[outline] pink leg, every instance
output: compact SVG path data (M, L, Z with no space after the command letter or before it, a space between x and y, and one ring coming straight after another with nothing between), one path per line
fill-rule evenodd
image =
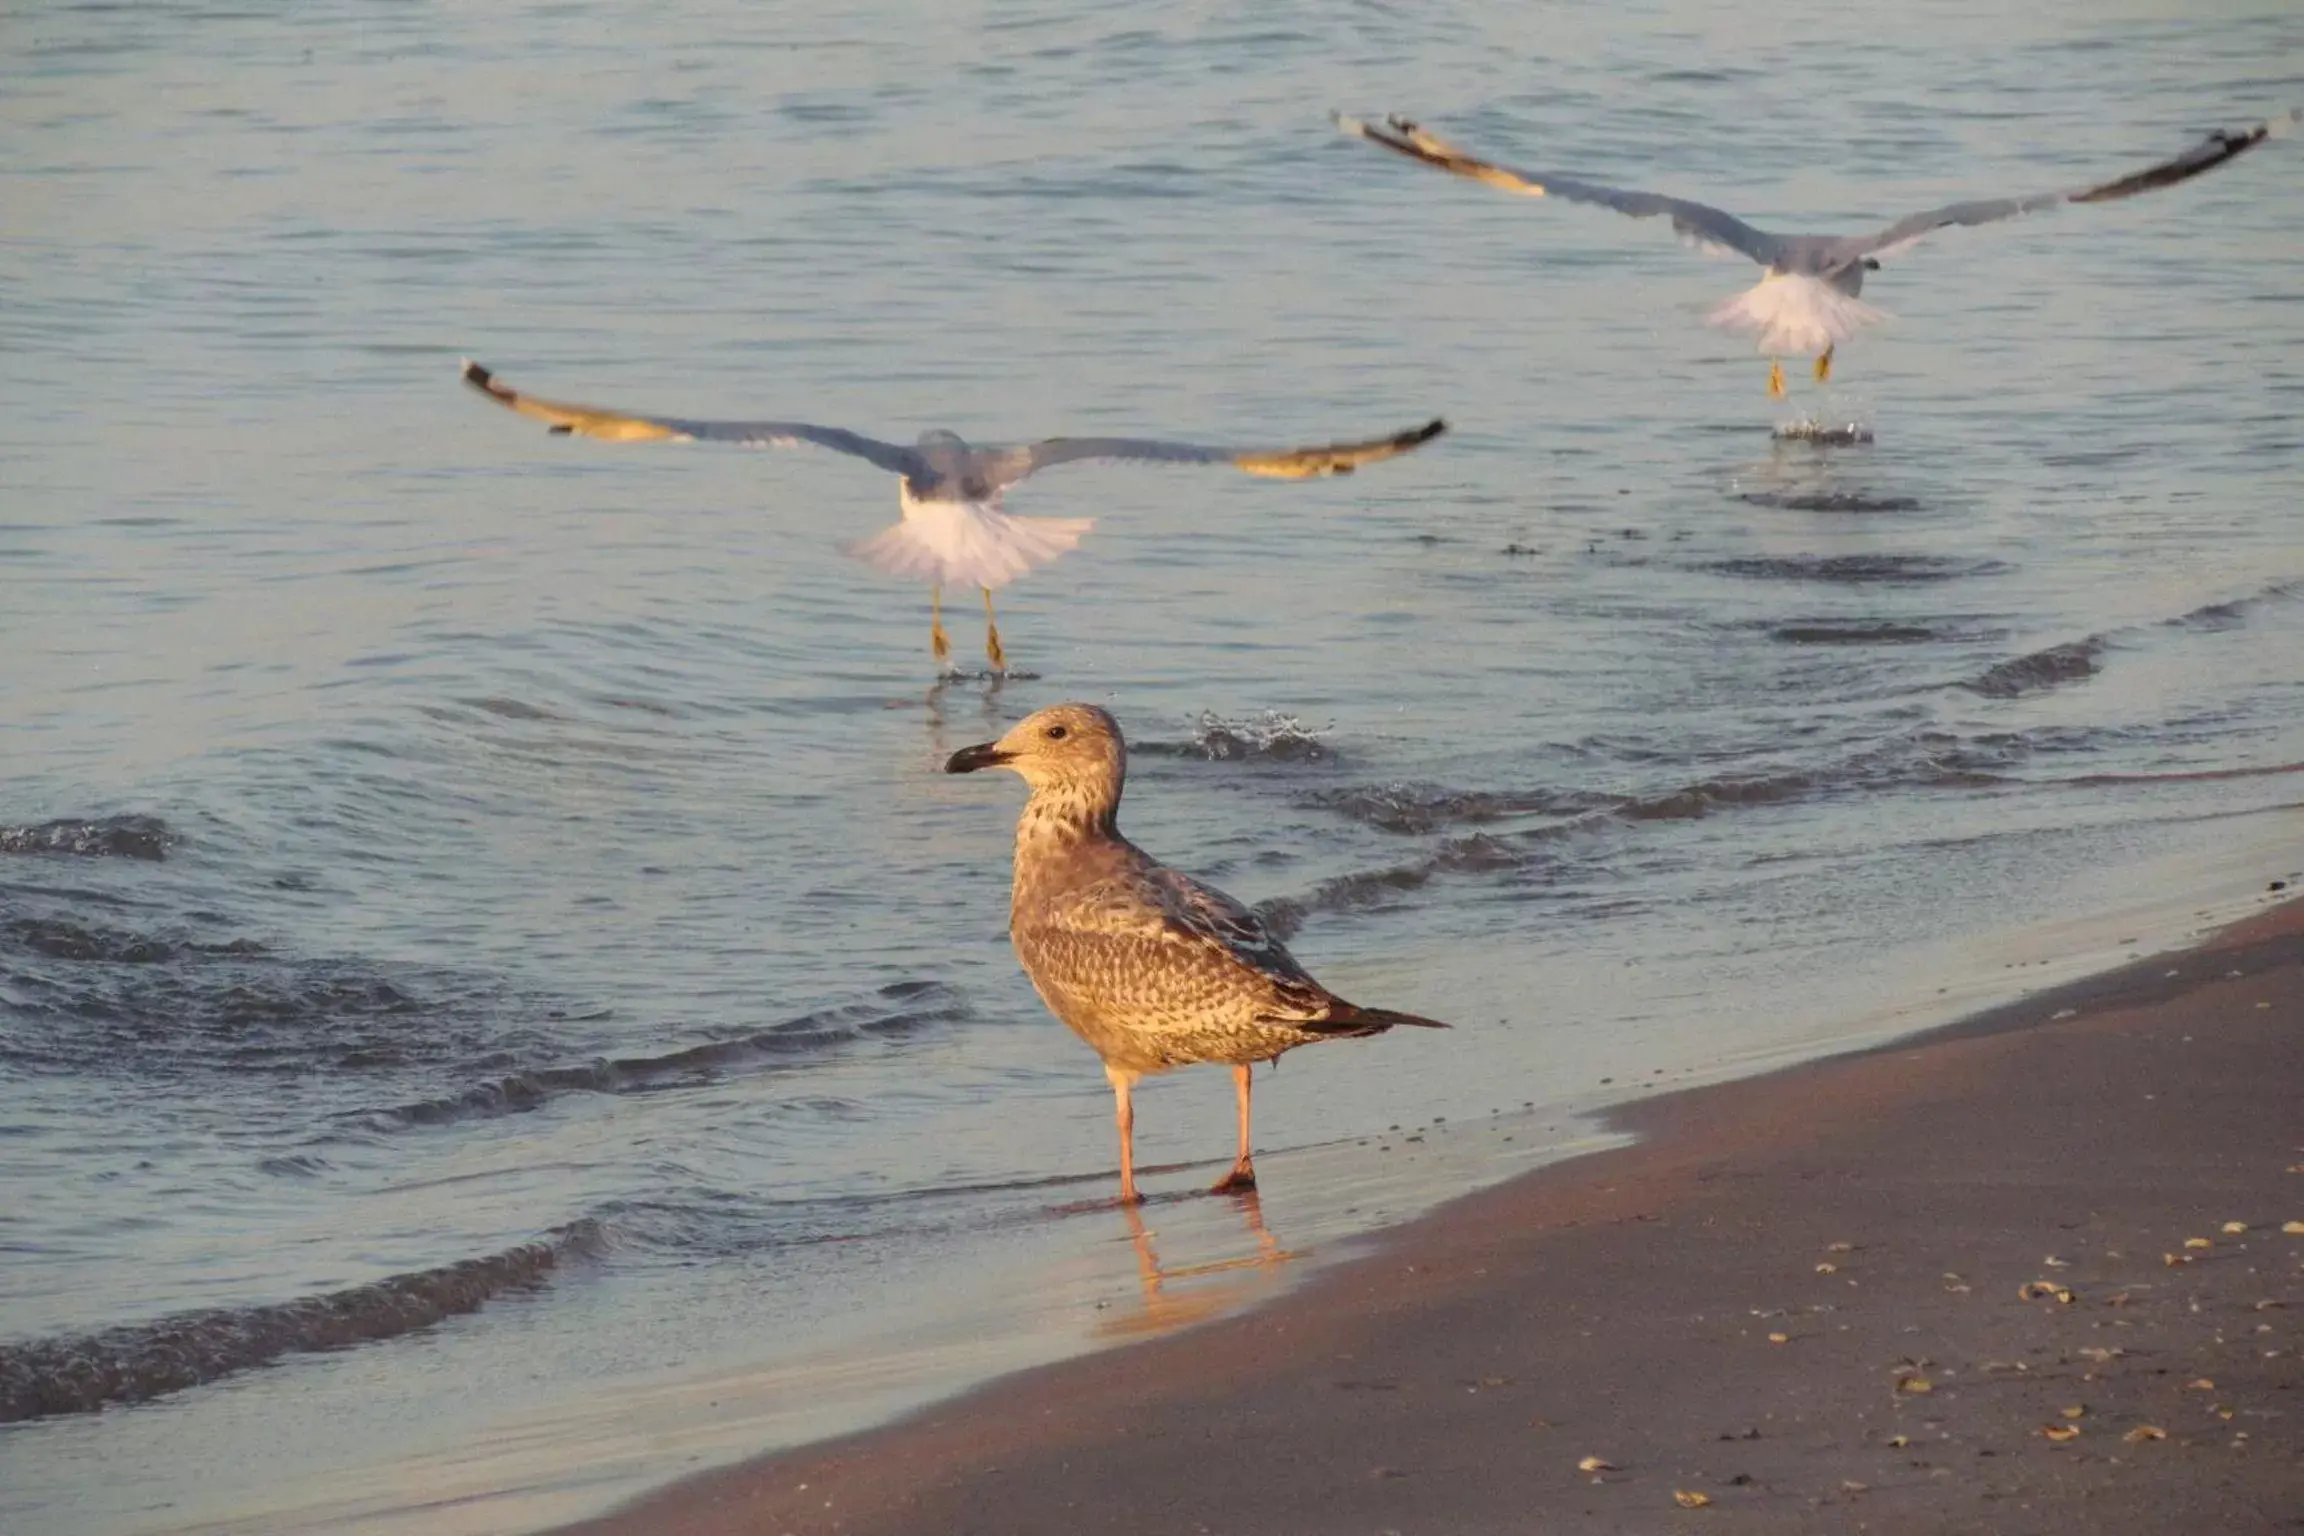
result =
M1121 1186L1120 1202L1124 1205L1136 1205L1142 1200L1134 1181L1132 1143L1133 1117L1131 1089L1138 1076L1107 1065L1105 1071L1114 1091L1116 1101L1115 1116L1119 1142Z
M1239 1144L1235 1163L1227 1175L1213 1186L1211 1192L1228 1193L1251 1191L1258 1187L1252 1160L1251 1125L1251 1065L1242 1063L1234 1066L1237 1095Z

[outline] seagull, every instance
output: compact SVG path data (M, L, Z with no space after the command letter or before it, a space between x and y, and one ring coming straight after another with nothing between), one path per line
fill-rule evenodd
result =
M1118 833L1115 817L1125 778L1126 749L1117 721L1096 705L1066 702L1031 714L1000 739L953 753L944 770L957 775L1000 766L1023 776L1031 793L1017 826L1009 933L1024 970L1049 1009L1098 1053L1115 1095L1123 1206L1142 1200L1133 1174L1131 1089L1142 1076L1200 1062L1230 1064L1236 1083L1239 1139L1235 1163L1211 1192L1238 1193L1256 1188L1250 1127L1251 1067L1302 1045L1381 1033L1396 1025L1447 1028L1431 1018L1348 1003L1320 985L1297 963L1261 917L1229 896L1156 861Z
M992 590L1074 548L1094 523L1088 518L1017 517L1002 510L1002 492L1040 469L1084 460L1117 459L1189 464L1225 464L1262 478L1301 479L1350 474L1361 465L1395 457L1441 436L1447 427L1441 418L1383 438L1294 449L1246 450L1149 439L1055 438L1013 447L976 447L947 431L927 431L909 448L833 427L778 421L709 421L642 415L546 400L514 390L479 363L462 361L463 381L503 407L549 424L550 432L615 442L716 441L751 446L815 445L864 460L899 477L900 523L846 548L846 552L883 573L929 581L932 588L932 652L940 670L949 670L950 644L940 618L943 585L976 585L982 592L987 618L986 653L996 676L1008 668L992 605Z
M2288 130L2304 113L2295 111L2237 131L2214 131L2183 155L2092 185L2023 197L1967 201L1913 214L1864 236L1782 235L1762 231L1710 205L1652 193L1619 189L1543 173L1517 171L1475 158L1402 116L1390 116L1382 126L1335 114L1340 130L1436 168L1510 191L1605 206L1634 217L1668 216L1678 234L1702 246L1744 254L1767 270L1757 286L1716 307L1706 319L1716 327L1753 334L1759 351L1770 357L1769 395L1780 399L1786 394L1780 355L1815 353L1814 376L1820 384L1830 377L1835 347L1886 314L1859 299L1867 273L1938 229L1989 223L2065 204L2110 202L2187 181Z

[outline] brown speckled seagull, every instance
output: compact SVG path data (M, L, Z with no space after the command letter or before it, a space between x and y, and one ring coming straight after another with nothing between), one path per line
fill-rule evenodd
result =
M950 774L1004 766L1023 776L1032 791L1016 830L1010 933L1024 970L1051 1011L1099 1053L1115 1094L1123 1204L1140 1202L1133 1171L1131 1090L1140 1077L1195 1063L1231 1064L1237 1089L1239 1142L1235 1164L1213 1190L1232 1193L1255 1188L1250 1122L1250 1067L1294 1048L1325 1040L1378 1034L1396 1025L1446 1028L1433 1019L1345 1002L1308 976L1258 915L1233 899L1154 860L1118 833L1115 817L1125 778L1126 748L1116 720L1096 706L1069 702L1033 713L996 742L963 749L945 763Z

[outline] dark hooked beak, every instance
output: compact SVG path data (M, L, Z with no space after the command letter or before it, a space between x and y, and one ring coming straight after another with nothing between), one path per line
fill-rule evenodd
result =
M995 743L986 743L961 749L947 760L944 771L950 774L961 774L1005 765L1012 760L1013 754L1001 751Z

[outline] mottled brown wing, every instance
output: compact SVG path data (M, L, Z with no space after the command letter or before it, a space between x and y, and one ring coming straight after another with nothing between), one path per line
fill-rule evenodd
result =
M1223 894L1162 866L1152 865L1095 881L1043 901L1013 937L1042 989L1054 990L1144 1019L1145 1027L1183 1028L1214 1017L1319 1019L1333 1002L1254 913Z

